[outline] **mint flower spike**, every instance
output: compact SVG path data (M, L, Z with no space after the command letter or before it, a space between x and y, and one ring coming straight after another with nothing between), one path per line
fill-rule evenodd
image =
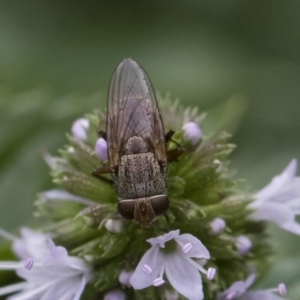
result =
M81 142L86 140L87 138L87 134L86 129L90 128L89 127L89 120L88 120L84 118L79 118L81 119L78 119L72 124L71 131L74 138L77 142Z
M300 177L296 177L297 167L297 160L293 159L280 175L274 177L270 184L269 184L255 195L255 200L249 206L249 208L257 210L248 218L255 221L273 221L280 227L295 234L300 235L300 225L295 220L296 215L300 215Z
M131 284L134 289L143 289L152 285L157 286L164 284L163 274L165 273L168 280L175 290L190 300L196 300L203 299L203 292L201 278L199 272L200 271L206 274L209 280L213 279L215 273L215 269L211 268L207 271L191 258L202 258L209 259L210 256L208 251L204 245L195 237L190 234L184 234L180 235L180 230L176 230L155 238L151 238L147 240L151 245L151 248L145 253L138 265L130 281ZM171 244L172 240L176 244Z
M285 295L287 291L285 286L283 283L279 283L278 288L263 290L251 291L247 291L249 287L253 284L256 278L256 274L252 274L244 281L238 281L233 283L227 290L223 292L218 294L217 300L230 300L234 299L239 300L282 300L285 299L274 294L275 291L281 295Z
M60 246L56 246L50 238L46 235L26 228L22 228L21 233L22 237L14 239L12 245L13 251L20 259L20 261L14 262L0 262L0 269L5 270L15 270L18 276L26 281L0 288L0 296L13 293L17 293L9 297L10 300L41 300L54 299L79 300L86 284L91 278L91 271L89 267L85 265L84 261L77 257L69 256L66 249Z

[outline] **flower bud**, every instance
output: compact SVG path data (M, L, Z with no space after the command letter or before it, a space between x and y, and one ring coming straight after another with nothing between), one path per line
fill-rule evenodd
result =
M287 294L287 290L285 284L284 283L280 283L278 286L278 291L280 295L286 295Z
M72 134L76 141L85 141L87 138L86 128L87 130L89 127L89 122L88 120L84 118L80 118L75 121L72 126L71 129Z
M130 287L131 287L130 280L134 272L134 270L130 271L126 271L124 269L119 275L119 277L118 278L120 283L125 286Z
M226 222L223 219L219 218L215 218L214 220L209 223L209 224L211 228L210 234L215 235L219 234L223 232L226 226Z
M105 294L104 298L102 299L107 300L125 300L126 298L126 296L124 292L120 290L113 290Z
M200 128L197 123L193 122L188 122L183 126L184 134L184 140L191 140L192 144L193 145L197 144L200 139L201 139L202 135L201 129Z
M95 148L95 152L98 157L102 160L104 161L108 159L107 147L107 143L103 138L99 138L96 143Z
M240 255L244 255L247 254L252 247L252 243L250 239L245 236L240 235L236 240L236 246Z
M122 220L118 220L108 219L105 223L105 227L109 232L116 233L120 232L122 229Z

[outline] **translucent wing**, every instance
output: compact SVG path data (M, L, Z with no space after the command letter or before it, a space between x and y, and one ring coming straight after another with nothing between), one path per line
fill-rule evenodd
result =
M146 143L148 148L163 165L166 165L166 154L164 130L154 91L150 81L144 70L134 61L130 59L125 59L117 68L113 74L110 82L107 107L107 129L106 127L109 159L111 168L118 165L123 154L126 143L129 138L135 136L142 137Z

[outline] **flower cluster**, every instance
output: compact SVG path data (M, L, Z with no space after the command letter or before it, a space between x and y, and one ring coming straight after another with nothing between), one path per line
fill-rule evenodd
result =
M0 295L4 295L17 292L19 292L8 299L15 300L28 299L32 300L47 299L80 299L82 293L86 284L91 280L91 269L82 259L73 256L69 256L67 251L64 247L56 246L49 236L26 228L21 228L21 238L13 237L12 248L14 253L20 259L17 261L6 261L0 263L0 269L5 270L15 270L18 276L25 280L23 282L0 288Z
M277 300L287 293L283 283L271 290L248 290L257 278L261 277L269 267L272 250L265 228L265 221L273 221L285 230L300 234L300 226L294 219L299 214L300 180L296 175L297 161L293 160L281 175L274 178L270 184L257 193L250 194L242 193L228 170L228 156L235 146L227 142L230 136L225 132L218 135L202 130L204 115L199 115L197 109L183 108L178 102L172 103L167 97L159 101L166 130L173 128L176 132L167 146L169 151L181 144L186 152L175 162L169 164L168 177L168 192L170 206L166 216L160 216L149 230L143 229L133 222L122 218L117 212L117 195L112 187L110 174L103 174L98 179L91 174L95 168L108 166L107 147L105 139L97 135L98 131L105 128L105 114L101 111L96 111L74 122L68 140L69 144L62 149L59 157L43 156L50 167L53 181L58 188L39 194L36 204L36 216L41 223L39 232L23 227L20 238L0 230L0 234L12 241L12 250L18 261L0 261L0 270L14 270L23 281L0 288L0 295L13 294L8 299L103 299L107 300L144 299L189 299L193 300L268 299Z

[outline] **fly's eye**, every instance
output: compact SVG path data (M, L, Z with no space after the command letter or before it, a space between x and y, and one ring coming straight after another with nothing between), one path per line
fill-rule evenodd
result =
M168 196L164 195L156 195L158 196L154 196L150 197L150 202L154 211L157 216L165 213L167 210L169 206L169 201Z
M127 219L133 219L134 217L134 213L135 201L133 200L123 200L118 203L118 210L121 216Z

